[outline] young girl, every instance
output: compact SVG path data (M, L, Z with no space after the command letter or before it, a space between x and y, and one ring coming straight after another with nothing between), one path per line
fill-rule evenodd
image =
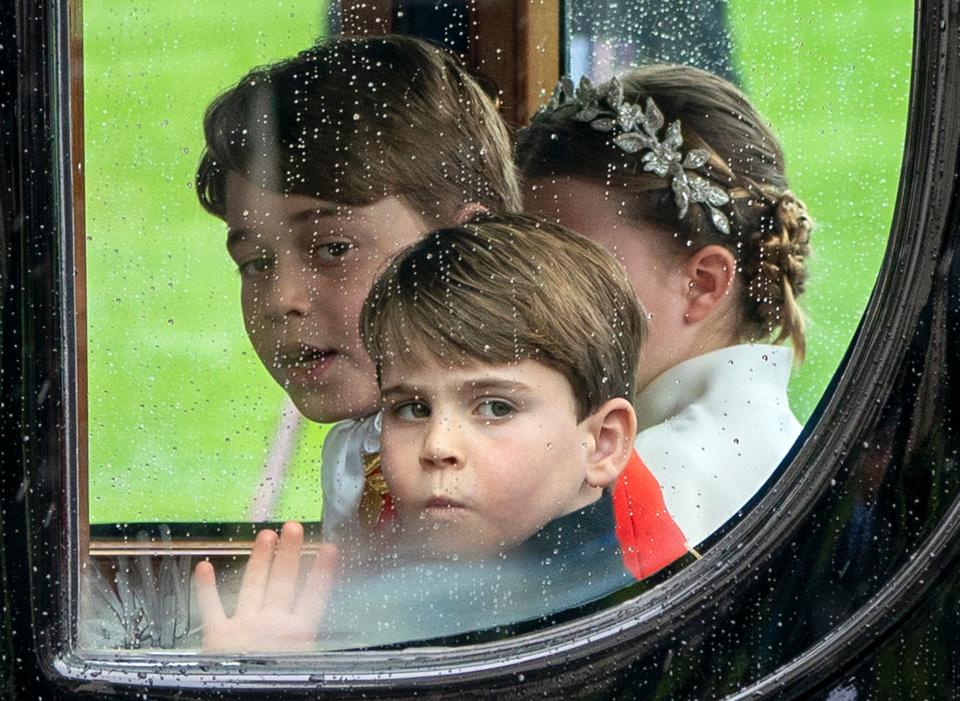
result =
M566 79L517 140L518 164L527 181L527 208L585 234L613 252L625 266L649 317L650 336L644 347L638 378L638 453L662 485L667 507L691 545L701 542L745 505L772 473L796 439L801 427L789 408L786 391L793 357L801 361L805 350L804 323L795 298L804 291L811 222L804 205L789 191L782 149L773 133L742 92L725 80L696 68L674 65L648 65L597 87L584 80L577 89Z

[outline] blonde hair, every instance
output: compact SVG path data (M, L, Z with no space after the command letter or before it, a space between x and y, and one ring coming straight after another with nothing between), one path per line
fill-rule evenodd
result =
M360 320L360 336L377 369L378 381L382 380L383 367L396 358L415 363L431 356L448 360L469 359L488 364L511 364L529 358L559 371L571 383L580 421L613 397L634 398L636 370L646 322L627 274L617 261L599 245L560 226L527 215L481 216L464 225L435 231L400 254L374 284L364 304Z
M621 77L625 101L643 105L651 97L669 122L680 121L684 150L704 148L711 156L696 172L730 194L732 202L720 208L730 221L731 234L723 234L713 225L706 207L692 204L684 218L680 218L669 179L642 170L642 152L630 155L615 145L610 136L572 118L571 112L544 111L519 133L517 146L518 162L522 175L528 179L567 176L593 180L628 193L623 216L654 226L672 240L674 249L685 254L715 243L726 248L735 256L741 281L736 332L742 341L771 338L776 344L790 338L799 361L805 354L804 317L796 299L804 290L808 275L807 267L813 223L804 204L791 193L786 180L783 150L771 130L743 93L731 83L708 72L687 66L659 64L640 67Z
M369 205L389 195L404 198L426 220L450 221L461 206L475 202L493 210L518 211L520 197L508 130L492 102L454 54L416 38L391 35L378 37L328 39L292 58L254 70L210 104L204 119L206 147L197 171L197 193L203 207L220 218L225 217L226 175L232 171L266 190L299 194L351 205Z

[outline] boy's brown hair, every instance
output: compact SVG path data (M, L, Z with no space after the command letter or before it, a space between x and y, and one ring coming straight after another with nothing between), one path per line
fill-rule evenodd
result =
M225 214L226 176L230 171L271 192L300 194L350 205L369 205L389 195L401 197L426 220L450 221L463 204L476 202L492 210L515 211L521 205L508 131L493 103L454 55L414 37L394 36L354 38L345 37L326 40L288 60L254 70L209 105L204 121L206 148L197 171L197 193L203 207L222 219Z
M634 398L636 370L641 344L646 332L645 319L625 270L602 247L563 227L528 215L483 215L461 226L437 230L401 253L374 284L361 310L360 335L382 381L383 367L396 357L408 362L432 357L455 361L474 360L486 364L511 364L530 358L562 373L571 385L580 421L613 397Z

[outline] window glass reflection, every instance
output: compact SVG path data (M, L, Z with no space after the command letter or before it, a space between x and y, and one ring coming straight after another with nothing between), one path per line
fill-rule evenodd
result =
M565 65L574 79L516 137L515 150L492 96L506 95L468 60L498 27L481 25L466 2L432 14L424 3L399 3L374 23L431 38L468 57L467 63L433 45L404 37L315 40L356 20L317 2L291 2L237 19L223 9L118 8L100 0L84 6L90 417L89 499L94 557L85 566L80 643L89 648L203 648L224 653L362 647L506 634L569 616L674 564L693 562L699 545L759 491L793 443L807 417L852 334L881 257L900 157L910 35L902 28L900 54L875 39L902 19L856 17L857 31L814 71L796 44L813 30L801 22L776 35L768 11L738 3L692 2L687 13L648 4L567 3L562 27ZM843 9L814 12L813 28L835 21ZM841 185L859 179L870 187L840 199ZM144 43L97 39L133 29ZM873 61L846 62L874 47ZM862 105L884 106L865 120Z
M626 67L650 63L675 63L697 66L729 80L736 78L732 49L731 33L735 30L729 22L729 2L725 0L682 0L678 3L667 4L649 0L634 0L622 3L603 3L592 0L573 0L565 3L564 31L568 48L566 56L566 72L577 80L580 75L588 75L597 80L606 80L618 74Z
M319 519L321 500L312 486L320 476L316 462L321 430L302 424L300 445L289 440L299 426L285 415L284 392L273 383L250 348L238 312L237 275L225 261L223 227L198 207L193 181L203 142L202 118L209 101L254 66L287 56L310 44L324 28L325 8L315 1L293 0L233 12L216 3L116 2L97 0L83 3L86 222L89 409L89 510L92 523L234 521L246 520L259 491L270 492L268 465L291 447L295 458L285 476L291 488L278 495L277 510L291 517Z

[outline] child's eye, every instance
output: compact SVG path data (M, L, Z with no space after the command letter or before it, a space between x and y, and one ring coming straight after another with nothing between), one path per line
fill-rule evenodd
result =
M478 415L486 419L497 419L504 418L513 414L516 408L510 403L506 401L498 399L485 399L477 405L476 411Z
M271 258L267 257L259 257L238 264L238 270L241 276L247 278L258 276L270 270L273 262Z
M353 243L346 241L337 241L316 245L313 249L313 256L318 259L325 262L335 261L343 257L353 249Z
M409 401L395 407L394 413L399 419L409 421L418 420L430 417L430 409L428 405L423 402L417 401Z

